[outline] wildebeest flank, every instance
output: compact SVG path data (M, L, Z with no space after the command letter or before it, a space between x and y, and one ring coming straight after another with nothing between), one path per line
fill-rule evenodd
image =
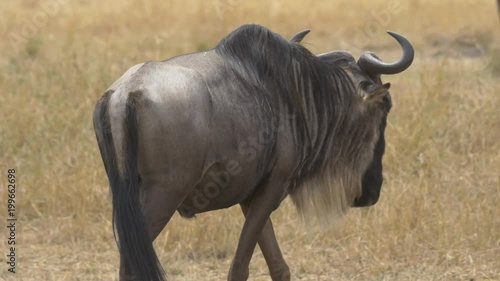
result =
M315 215L326 220L341 216L349 207L372 205L377 201L382 183L382 158L385 146L384 133L387 115L391 106L388 83L383 85L379 75L403 72L412 62L414 53L411 44L402 36L390 32L403 47L403 58L396 63L386 64L369 52L363 54L357 63L349 53L337 51L315 56L299 44L308 31L300 32L289 41L259 25L244 25L227 36L212 50L180 56L161 62L148 62L134 66L113 84L98 102L94 112L95 131L113 195L113 220L121 255L120 280L164 280L164 273L151 244L177 210L183 217L240 204L246 218L227 280L245 280L249 277L248 266L255 247L259 242L273 280L290 280L290 272L279 249L269 217L287 195L291 195L296 206L304 216ZM223 186L215 187L214 182L224 172ZM248 145L265 130L265 140Z

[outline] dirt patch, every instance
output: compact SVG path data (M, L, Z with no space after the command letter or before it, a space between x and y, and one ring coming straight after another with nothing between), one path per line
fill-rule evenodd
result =
M444 56L449 57L456 57L477 58L482 57L487 55L492 47L494 40L494 36L489 32L465 32L452 37L452 36L433 34L427 36L427 41L434 50L432 54L433 57L440 57Z

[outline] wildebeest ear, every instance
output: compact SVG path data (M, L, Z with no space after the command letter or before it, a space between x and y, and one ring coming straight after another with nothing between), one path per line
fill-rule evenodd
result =
M300 43L303 39L310 31L311 30L307 29L305 30L304 30L294 35L290 40L291 42Z
M391 84L390 83L386 83L381 86L378 86L374 88L370 87L367 88L369 89L365 89L366 93L363 97L364 100L368 102L375 102L381 100L387 93L390 88Z

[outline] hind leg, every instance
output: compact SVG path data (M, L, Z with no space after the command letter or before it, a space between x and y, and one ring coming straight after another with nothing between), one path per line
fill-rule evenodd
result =
M140 198L141 210L148 228L148 230L151 240L154 241L169 221L181 203L185 198L189 192L189 188L185 188L183 193L177 186L171 188L169 187L174 185L165 182L166 176L162 175L157 177L147 178L142 179L140 185ZM122 257L120 260L120 281L130 281L135 280L134 278L127 269L126 262Z

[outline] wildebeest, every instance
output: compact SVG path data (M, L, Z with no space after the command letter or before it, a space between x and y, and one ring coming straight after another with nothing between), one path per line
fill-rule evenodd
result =
M497 0L497 9L500 16L500 0Z
M93 119L96 136L111 188L113 208L113 221L120 252L120 280L165 280L165 275L151 244L177 210L183 217L192 217L196 214L239 204L246 218L227 280L247 280L249 263L256 244L260 246L269 268L272 280L290 280L290 271L281 254L269 216L289 194L300 212L306 219L311 214L327 220L343 215L349 207L369 206L377 202L382 183L382 158L385 147L384 132L391 103L388 83L382 84L380 74L399 74L411 65L414 54L413 46L403 36L389 32L402 46L403 54L400 62L385 64L370 52L365 52L357 62L348 52L336 51L316 56L299 44L308 31L301 32L289 40L259 25L243 25L226 37L212 50L179 56L162 62L151 61L134 66L113 84L96 104Z

